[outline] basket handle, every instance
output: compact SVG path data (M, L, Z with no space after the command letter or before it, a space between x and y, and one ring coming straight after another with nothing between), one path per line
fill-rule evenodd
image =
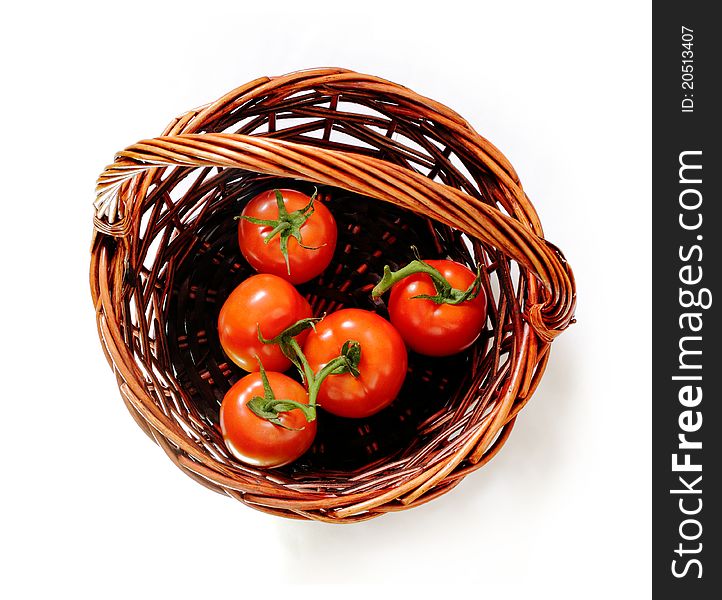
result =
M117 154L113 163L106 168L97 181L94 225L99 232L116 237L128 236L140 203L132 201L137 197L132 187L137 177L154 168L170 166L236 168L275 176L296 178L337 187L385 201L421 214L462 231L498 249L528 269L542 284L541 299L530 298L525 315L542 340L549 342L573 321L576 293L572 271L559 250L532 231L531 227L506 215L496 208L455 188L438 183L407 168L369 156L311 146L273 138L235 134L205 133L163 136L138 142Z

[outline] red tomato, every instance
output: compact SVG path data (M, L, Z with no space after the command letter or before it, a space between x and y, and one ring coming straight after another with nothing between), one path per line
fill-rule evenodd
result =
M294 461L306 452L313 442L317 428L316 420L308 422L300 409L296 409L279 413L279 418L286 428L273 423L254 414L246 403L256 396L264 397L263 383L260 373L251 373L235 383L225 395L220 410L220 419L221 431L227 448L239 460L250 465L262 467L279 467ZM308 396L305 390L299 383L280 373L266 372L267 377L272 390L277 399L293 400L304 404L308 404Z
M311 331L303 348L304 353L313 371L318 372L322 367L340 354L345 341L352 340L359 342L361 347L361 355L358 367L359 377L355 379L352 374L330 375L321 384L317 401L319 406L330 413L343 417L359 418L369 416L383 409L395 399L403 384L407 370L407 354L403 341L398 333L390 323L375 313L358 309L343 309L327 316L315 326L315 331Z
M290 234L290 230L286 233L288 245L288 266L282 251L281 244L283 232L277 234L266 244L266 237L275 228L269 224L255 224L243 218L239 220L238 238L241 252L252 267L260 273L270 273L283 278L295 284L305 282L317 276L327 268L334 254L337 238L337 229L335 221L328 208L316 200L313 205L313 212L298 229L303 246ZM261 193L250 200L242 212L242 216L269 221L277 221L279 217L279 210L274 189ZM294 211L302 211L310 203L310 197L301 192L282 188L281 192L287 212L293 217Z
M286 371L292 363L284 356L277 344L263 344L258 338L258 326L265 339L272 339L300 319L311 317L312 313L310 305L290 283L276 276L267 274L259 274L246 279L231 293L221 309L218 321L218 332L221 345L226 354L241 368L250 372L259 370L257 356L263 363L265 368L270 371ZM301 345L308 334L307 330L295 337Z
M405 278L394 285L391 291L388 307L391 322L395 326L410 349L427 356L446 356L458 353L469 347L479 336L486 321L487 301L483 290L474 298L457 305L439 304L427 299L413 298L418 295L436 295L436 289L430 276L424 273L416 273ZM465 266L451 260L426 260L425 262L439 271L455 289L466 290L474 282L476 275Z

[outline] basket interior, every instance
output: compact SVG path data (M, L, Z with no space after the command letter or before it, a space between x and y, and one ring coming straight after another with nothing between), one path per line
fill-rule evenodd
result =
M166 313L166 326L169 356L174 376L201 420L216 438L220 402L229 387L246 374L225 356L218 340L216 325L221 306L236 285L254 273L240 253L237 238L237 222L232 218L242 211L245 202L261 191L274 188L295 188L310 194L315 187L307 183L247 175L234 178L231 172L224 183L222 198L193 229L183 259L174 266L173 283ZM335 188L318 186L319 200L326 203L337 221L339 236L336 253L328 269L316 279L299 286L299 290L310 302L316 316L346 307L364 308L388 317L383 299L373 301L369 294L387 263L394 269L413 259L412 246L416 246L424 258L448 257L471 266L475 264L472 247L456 232L406 211ZM374 462L415 451L428 440L419 433L432 416L447 412L450 405L468 385L474 371L475 358L486 354L491 334L488 328L472 348L457 356L441 359L410 353L407 379L396 401L386 409L367 419L345 419L320 411L316 441L307 454L284 470L288 476L330 470L353 471ZM226 453L220 443L216 452ZM298 378L292 369L289 374Z

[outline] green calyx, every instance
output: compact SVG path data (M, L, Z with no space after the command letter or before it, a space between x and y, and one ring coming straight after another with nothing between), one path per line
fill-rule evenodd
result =
M291 272L288 251L288 242L292 236L303 249L316 250L322 246L314 247L304 245L302 241L301 228L314 212L314 202L317 196L317 189L311 196L308 204L301 209L288 213L282 193L278 189L274 190L279 214L278 219L274 220L261 219L244 215L240 215L234 218L246 220L253 224L271 227L273 229L264 237L264 241L267 245L278 235L280 240L280 249L285 261L289 276Z
M274 394L267 377L263 364L259 360L260 372L264 390L264 397L256 396L247 402L248 408L259 417L286 429L293 430L300 430L297 428L293 428L286 425L280 420L280 413L291 411L297 409L301 410L308 423L312 421L316 418L316 411L314 406L288 399L277 399Z
M476 278L466 290L455 289L438 270L419 259L412 261L397 271L392 271L388 265L384 267L384 273L382 278L372 291L372 298L380 297L397 283L408 276L418 273L424 273L430 276L436 291L436 295L420 294L411 299L425 299L430 300L437 304L444 304L457 305L475 298L481 291L481 264L477 268Z
M336 365L332 360L325 368L332 364L327 373L331 375L350 373L356 378L360 375L358 368L361 356L361 347L359 342L351 340L347 340L342 346L341 355L335 359Z

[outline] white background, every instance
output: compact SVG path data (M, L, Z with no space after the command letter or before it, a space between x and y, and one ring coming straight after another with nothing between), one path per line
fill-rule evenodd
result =
M644 598L650 596L650 336L651 2L373 2L201 2L43 3L3 9L0 40L2 55L2 263L2 461L0 596L7 598L66 597L241 597L262 584L271 595L288 583L323 584L363 584L428 588L435 584L466 584L467 595L506 598ZM555 342L547 374L500 455L449 494L423 507L352 526L294 522L264 515L204 489L184 476L139 429L125 410L98 343L87 278L94 180L116 151L140 139L158 134L174 115L209 101L257 76L332 64L389 78L455 108L510 158L539 212L548 238L563 248L578 278L578 323Z

